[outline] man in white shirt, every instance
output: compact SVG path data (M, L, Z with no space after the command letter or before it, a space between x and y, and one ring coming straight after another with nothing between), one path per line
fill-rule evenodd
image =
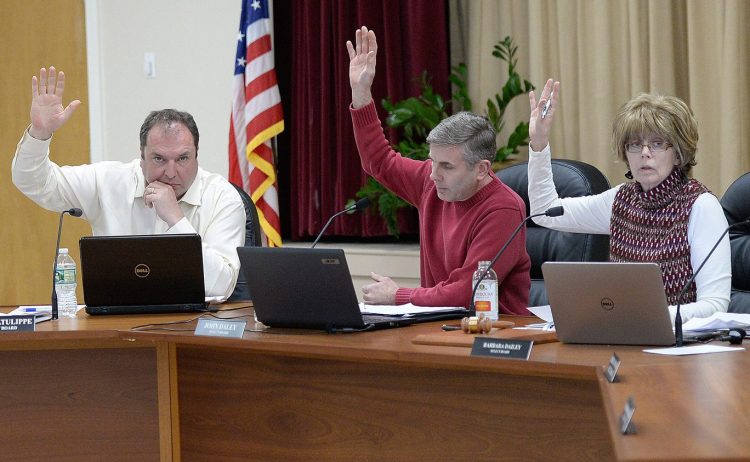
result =
M32 76L31 123L18 144L12 167L13 182L21 192L46 210L59 211L74 207L81 208L95 235L161 234L198 233L202 238L205 289L207 296L227 298L233 291L240 270L236 247L244 245L245 210L237 191L222 176L207 172L199 167L197 160L199 133L191 114L170 109L152 112L142 124L140 136L141 157L130 162L101 162L88 165L61 167L49 160L49 147L53 132L65 124L80 103L77 99L64 108L62 102L65 80L64 72L55 73L54 66L48 70L41 68L39 77Z

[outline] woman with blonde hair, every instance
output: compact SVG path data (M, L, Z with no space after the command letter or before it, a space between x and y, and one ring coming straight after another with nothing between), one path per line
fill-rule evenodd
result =
M718 199L700 182L688 176L696 161L698 137L697 123L689 107L677 97L642 94L622 105L613 122L612 147L615 156L629 166L625 175L630 181L616 186L600 194L573 198L558 198L552 175L549 135L559 99L560 83L549 79L537 101L533 91L529 94L531 111L528 173L529 185L530 214L539 213L553 206L564 206L565 214L559 217L539 217L534 220L539 225L562 231L610 235L610 260L614 262L655 262L661 267L671 317L674 322L676 306L680 302L683 322L693 317L706 317L715 312L727 310L731 291L731 262L729 238L725 236L680 301L676 298L727 227L727 222Z

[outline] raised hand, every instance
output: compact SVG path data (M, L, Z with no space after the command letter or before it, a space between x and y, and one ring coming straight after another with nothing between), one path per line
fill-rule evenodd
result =
M30 135L38 139L47 139L70 118L75 109L82 103L78 100L74 100L64 108L62 104L65 82L65 75L61 70L56 76L55 69L52 65L48 73L46 68L40 68L39 77L32 75L32 101L30 113L31 120Z
M364 26L356 31L355 35L356 47L348 40L346 44L350 59L349 79L352 90L352 104L355 109L367 105L372 101L371 88L375 74L377 46L376 38L374 32Z
M534 91L529 92L530 107L531 111L529 126L530 147L537 152L543 150L549 143L549 135L556 110L558 105L559 91L560 86L559 81L555 81L548 79L540 96L540 100L537 103ZM542 118L543 108L551 96L551 104L544 118Z

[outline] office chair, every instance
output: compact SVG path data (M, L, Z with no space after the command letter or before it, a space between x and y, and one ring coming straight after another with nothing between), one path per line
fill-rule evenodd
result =
M745 224L732 229L729 234L731 247L732 281L732 290L730 303L728 311L736 313L750 313L750 225ZM745 173L730 185L720 201L729 225L744 221L750 218L750 173Z
M548 301L541 269L541 265L547 261L607 261L609 257L609 236L578 233L561 232L542 227L529 220L526 226L526 247L531 260L530 276L531 284L529 306L547 305ZM552 170L558 195L562 198L584 196L603 192L610 188L607 178L595 167L580 161L557 159L552 159ZM525 201L527 215L529 212L527 162L522 162L496 172L498 177Z
M261 233L258 215L256 208L251 198L242 188L232 184L240 196L244 205L246 214L245 232L245 241L244 246L258 247L262 246ZM244 274L240 271L235 288L228 301L247 300L251 300L251 296Z

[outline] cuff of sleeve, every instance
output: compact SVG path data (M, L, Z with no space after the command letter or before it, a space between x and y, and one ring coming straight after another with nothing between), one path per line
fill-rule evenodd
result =
M399 288L396 293L395 304L398 305L410 303L413 289L409 288Z
M43 141L32 136L29 132L31 125L28 125L24 131L21 141L25 144L27 144L39 150L49 149L48 148L54 135L49 136L51 137Z
M350 110L352 117L353 122L355 126L365 126L374 123L380 123L374 101L367 105L360 108L355 109L350 104Z
M550 156L551 154L550 145L548 144L540 151L534 151L529 144L529 155L532 156Z
M193 227L186 217L184 217L173 226L167 230L167 234L183 234L198 233Z

